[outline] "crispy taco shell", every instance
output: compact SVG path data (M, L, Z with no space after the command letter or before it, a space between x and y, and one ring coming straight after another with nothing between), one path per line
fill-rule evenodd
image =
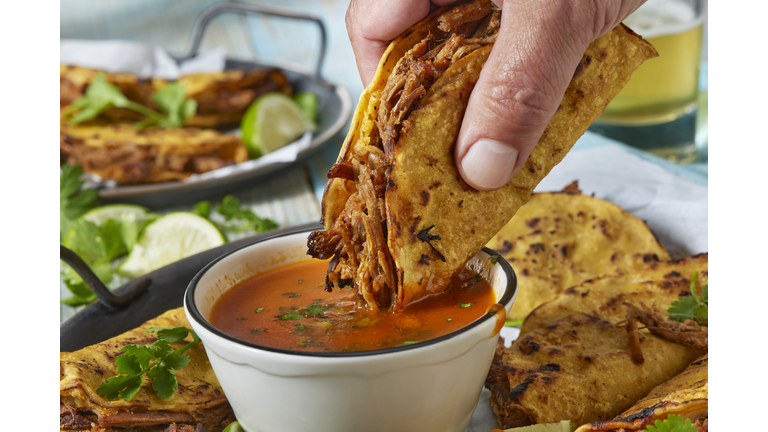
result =
M258 69L260 70L231 70L214 73L199 73L184 75L177 81L183 84L187 98L194 99L197 103L197 113L185 121L185 126L211 128L240 121L246 110L255 99L268 92L279 92L290 96L293 88L285 75L277 70ZM129 73L105 73L106 81L117 86L128 99L158 111L158 109L152 97L152 93L166 86L170 81L162 79L142 79ZM87 85L97 76L98 70L62 64L60 68L60 104L62 108L70 104L83 95ZM142 115L127 109L111 108L99 115L104 120L135 122L142 119Z
M485 384L492 392L491 404L502 428L571 420L574 426L611 419L628 409L657 386L679 374L693 361L707 351L657 337L643 328L639 342L643 359L640 364L632 357L633 351L626 325L626 308L624 304L643 304L665 315L668 308L679 296L690 294L690 280L693 271L697 271L697 291L707 284L708 256L704 254L677 261L650 263L645 270L637 270L630 275L598 278L571 288L533 310L523 323L519 338L507 349L499 348Z
M322 205L324 232L314 232L309 241L309 254L319 258L330 258L327 290L334 284L354 283L360 303L373 309L396 310L429 294L443 291L451 277L502 228L529 198L535 186L559 162L629 79L631 74L644 60L658 55L650 45L622 24L592 43L586 51L557 110L522 170L505 186L496 191L479 192L461 180L454 163L454 147L468 99L493 46L499 26L501 11L492 9L487 1L477 0L455 8L441 8L395 39L384 54L372 83L363 92L336 165L331 170Z
M234 416L209 363L203 346L199 344L186 351L192 361L176 373L179 389L168 399L160 399L151 387L153 381L145 379L140 389L130 402L119 399L109 401L97 394L98 387L112 377L117 375L115 361L124 346L130 344L151 345L157 340L155 334L145 332L151 327L189 327L182 307L169 311L135 329L101 343L93 345L72 353L62 352L60 356L60 429L65 430L133 431L138 432L156 430L151 427L175 423L195 426L203 422L205 432L219 432L230 422L234 420ZM192 341L191 335L187 340L173 345L178 348Z
M518 282L518 294L507 318L515 320L522 320L539 305L554 298L568 288L597 277L631 274L634 269L647 267L647 262L670 259L667 251L643 221L612 203L580 193L566 192L551 193L536 193L492 239L487 245L501 254L515 269Z
M620 432L641 431L654 424L657 420L665 420L670 415L678 415L690 420L696 426L708 424L708 353L693 362L680 374L653 389L647 396L640 400L629 409L610 421L585 424L578 428L576 432ZM708 426L702 429L707 430Z
M130 124L101 124L97 122L75 125L62 121L60 128L60 153L63 162L82 166L84 172L97 175L103 180L113 180L121 184L135 184L156 183L185 179L192 175L207 172L230 165L246 161L248 157L247 150L238 137L232 134L224 134L214 130L194 128L153 128L138 130Z

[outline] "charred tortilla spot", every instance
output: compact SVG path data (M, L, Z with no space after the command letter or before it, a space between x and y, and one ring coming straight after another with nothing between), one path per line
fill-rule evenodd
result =
M444 262L446 261L445 256L432 245L431 241L437 240L441 240L440 236L429 234L429 231L435 226L433 225L428 228L420 232L416 237L423 242L426 242L435 253L438 257L440 259Z
M529 169L529 170L531 173L535 173L535 171L536 171L534 166L531 166Z
M643 262L647 263L650 262L654 262L659 260L657 255L655 254L644 254L643 257Z
M508 254L512 250L513 246L513 243L509 242L508 240L504 240L502 244L502 248L497 250L496 250L499 254L504 255Z
M436 181L430 185L429 188L430 190L439 187L442 183L440 181Z
M530 355L541 347L539 344L529 339L525 339L521 341L521 342L518 348L523 354Z
M529 246L529 250L525 252L527 256L529 252L535 254L536 254L545 250L545 248L544 244L540 243L534 243Z
M590 290L587 290L587 291L581 294L582 299L583 298L585 297L589 294Z
M463 200L461 200L458 204L459 207L461 207L463 203Z
M534 218L527 221L526 220L526 225L531 228L535 228L535 226L539 223L540 219L541 218Z
M544 371L560 371L561 369L560 365L556 363L549 363L539 367L539 370Z
M680 273L676 271L673 271L669 273L665 275L664 274L664 278L673 278L680 277L681 275Z
M429 202L430 196L429 191L428 193L425 189L424 191L422 191L420 195L421 195L422 203L423 206L427 206Z
M529 274L528 269L524 269L523 268L522 273L524 276L528 276Z
M567 255L567 246L562 246L561 249L561 253L563 257L566 257Z
M513 401L517 401L519 397L522 393L526 391L527 387L533 382L531 381L524 381L524 382L518 385L510 391L509 398Z
M425 254L422 254L419 263L421 264L428 265L428 262L429 256Z
M390 179L388 179L388 187L392 188L395 187L395 183Z

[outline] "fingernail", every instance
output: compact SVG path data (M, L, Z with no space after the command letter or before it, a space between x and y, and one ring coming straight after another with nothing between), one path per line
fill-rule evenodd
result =
M518 151L514 148L497 141L488 139L480 139L469 149L462 161L462 168L468 180L476 186L485 189L496 189L506 184L509 180L518 156Z

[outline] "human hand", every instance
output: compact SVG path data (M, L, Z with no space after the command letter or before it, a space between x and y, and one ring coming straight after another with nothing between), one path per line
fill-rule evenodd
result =
M646 0L492 0L503 10L500 30L495 44L469 100L455 150L456 167L466 182L478 190L495 190L508 183L526 161L558 106L578 64L588 45L595 39L609 31L640 6ZM382 54L391 40L428 15L432 7L458 3L454 0L352 0L347 12L346 23L361 79L366 86L372 80Z

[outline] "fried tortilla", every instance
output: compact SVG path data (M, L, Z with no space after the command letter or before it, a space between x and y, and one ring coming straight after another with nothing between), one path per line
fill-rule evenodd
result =
M652 425L658 420L665 420L670 415L678 415L690 420L699 430L708 430L708 353L693 362L680 374L653 389L649 394L635 404L629 409L610 421L585 424L578 428L576 432L625 432L645 430L647 426Z
M246 110L255 99L268 92L279 92L290 96L293 88L285 75L280 70L262 70L231 70L215 73L198 73L181 76L178 81L184 85L186 97L197 101L197 113L185 122L185 126L210 128L240 121ZM151 93L167 85L169 81L161 79L143 80L134 75L125 73L105 73L106 80L119 88L128 99L158 111ZM87 85L97 76L97 70L62 64L60 68L60 107L67 106L83 95ZM113 121L135 122L142 119L142 115L127 109L111 108L102 113L101 118Z
M238 137L232 134L223 134L218 131L194 128L153 128L138 130L129 124L87 124L73 125L62 121L60 128L60 151L62 163L81 165L84 172L97 175L103 180L112 180L125 185L132 184L155 183L186 179L193 174L203 173L245 161L249 158L247 150Z
M612 203L593 197L572 192L534 193L528 203L488 242L487 246L499 252L515 269L519 287L517 297L507 318L515 320L522 320L539 305L554 298L568 288L600 276L619 276L631 273L634 269L647 267L647 262L669 260L669 254L643 221Z
M682 372L688 365L707 351L654 336L647 329L640 329L639 346L644 361L638 363L633 357L633 350L626 326L626 310L624 303L636 305L642 303L663 315L679 296L690 295L690 280L693 271L697 271L697 291L707 284L708 256L704 254L677 261L653 262L629 275L597 278L568 289L554 299L534 309L524 321L519 338L507 349L499 348L485 384L492 392L491 404L502 429L533 424L571 420L575 426L612 419L629 408L654 388Z
M147 432L169 430L219 432L234 419L234 414L225 397L210 365L203 346L199 344L186 351L192 361L176 373L179 389L168 399L160 399L151 387L151 380L145 379L141 388L130 402L119 399L108 401L97 394L96 389L108 379L116 375L115 357L121 354L122 347L129 344L152 345L157 339L154 333L145 333L151 327L189 327L182 307L169 311L135 329L101 343L71 353L61 352L60 357L60 430L83 430ZM177 348L191 342L192 338L188 336L187 340L174 344ZM176 428L164 428L174 423Z
M587 49L560 104L537 145L517 176L499 190L480 193L462 180L455 167L454 147L468 99L497 36L502 13L485 0L477 0L455 7L439 9L395 39L384 53L373 81L362 94L348 134L335 165L331 169L322 204L324 231L313 232L308 240L309 255L330 260L326 288L331 290L334 284L354 285L359 304L374 310L394 311L427 295L442 292L453 275L503 227L530 196L534 188L564 156L629 79L632 72L645 60L657 55L653 47L622 24L593 42Z

